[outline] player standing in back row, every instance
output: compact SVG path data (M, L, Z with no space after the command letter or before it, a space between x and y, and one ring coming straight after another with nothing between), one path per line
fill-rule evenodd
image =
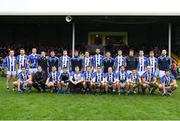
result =
M167 54L167 51L166 50L162 50L162 54L161 55L158 59L159 74L159 77L162 78L165 74L165 70L170 70L171 69L172 61L169 56L165 55Z
M9 82L11 78L12 75L12 79L14 83L16 75L16 65L17 61L15 56L14 55L14 50L10 50L9 54L10 55L6 57L3 62L2 67L2 71L4 71L4 67L6 66L7 67L7 71L6 84L7 91L9 91Z
M22 49L20 49L20 55L17 56L17 60L18 70L18 75L20 73L22 69L20 68L25 67L27 70L28 57L29 56L25 55L25 51L22 47Z
M126 59L126 69L128 74L130 74L132 70L136 70L137 68L138 63L138 59L134 56L134 50L130 50L129 53L129 55Z
M104 58L100 53L100 49L98 47L96 50L96 53L93 57L93 64L94 72L96 72L98 66L101 66L102 67L103 58Z
M28 58L29 70L30 73L33 74L37 72L38 65L39 55L35 52L37 52L37 49L36 48L32 48L32 52L31 56L30 54Z

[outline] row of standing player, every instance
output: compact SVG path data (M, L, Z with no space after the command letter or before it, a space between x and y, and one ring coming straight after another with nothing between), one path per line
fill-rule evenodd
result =
M65 50L64 49L63 54L64 55L59 58L56 57L54 52L52 50L51 55L48 59L44 64L47 64L47 68L48 72L51 71L51 66L55 66L61 70L61 72L63 67L66 67L68 71L72 70L73 71L75 70L75 66L79 66L80 68L84 67L85 70L87 66L91 66L95 68L92 70L96 71L98 66L102 66L105 73L108 71L108 67L113 67L116 71L116 73L121 65L125 66L127 70L128 74L132 71L130 70L137 69L140 76L141 75L145 72L145 68L148 64L151 68L152 72L156 75L158 74L157 71L159 67L159 76L161 77L165 74L165 70L170 69L171 67L171 59L167 56L166 55L166 50L162 50L162 54L158 59L154 57L154 52L150 50L150 57L148 58L144 57L144 55L143 50L139 51L139 57L135 57L134 55L134 51L132 50L129 51L129 56L125 58L125 57L122 56L122 51L118 49L118 55L114 60L111 56L110 52L106 52L106 57L103 57L100 53L100 49L96 49L96 54L92 57L89 56L89 52L85 52L85 56L83 59L78 56L78 52L76 50L75 55L75 57L71 58L67 56L67 51ZM37 70L37 66L40 65L43 67L40 63L38 65L39 59L45 57L45 53L43 52L42 51L41 56L38 55L35 48L32 49L32 54L28 56L25 55L25 53L24 49L20 49L20 55L15 58L14 55L14 51L10 51L10 55L4 59L4 61L2 67L3 67L3 69L6 64L8 68L7 73L7 88L9 88L8 83L11 75L15 76L16 72L15 65L18 64L18 73L21 72L21 67L24 66L29 69L30 73L35 73ZM46 71L46 67L44 70Z

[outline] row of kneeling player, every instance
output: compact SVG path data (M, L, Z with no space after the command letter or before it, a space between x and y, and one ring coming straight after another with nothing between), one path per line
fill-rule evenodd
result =
M49 74L47 78L45 72L43 72L41 66L39 66L37 71L32 77L31 75L25 68L25 67L22 68L22 72L18 75L18 80L14 82L14 88L17 87L19 92L24 92L27 88L29 93L32 89L32 86L38 90L38 92L44 92L50 90L50 92L63 93L63 94L74 93L92 93L94 94L99 92L101 94L111 93L121 95L119 94L132 95L137 92L139 93L137 94L142 94L146 93L151 94L155 94L156 89L159 89L161 95L172 95L172 91L176 89L177 85L176 80L169 70L165 70L165 75L158 81L156 77L151 71L151 67L149 66L146 67L146 72L141 76L135 71L137 70L132 70L130 74L127 74L127 73L124 66L121 66L119 72L113 73L113 71L112 67L109 67L107 73L103 73L101 68L100 66L98 67L96 72L92 72L90 66L87 66L86 71L82 72L80 72L80 70L78 66L75 67L75 71L70 73L68 72L66 67L63 68L63 72L60 74L57 70L55 66L52 67L52 72L50 73Z

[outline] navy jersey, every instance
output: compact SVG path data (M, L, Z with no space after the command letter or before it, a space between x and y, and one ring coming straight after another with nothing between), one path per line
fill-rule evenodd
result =
M150 73L146 72L142 75L143 76L141 77L146 79L146 81L151 82L152 82L154 77L155 77L154 73Z
M18 69L20 69L24 66L26 68L27 68L28 60L28 56L26 55L18 55L17 58Z
M47 58L45 57L40 57L38 61L38 65L42 67L43 71L47 72Z
M55 56L50 56L47 61L47 65L49 68L49 72L51 72L52 68L52 66L55 66L58 71L58 66L59 58Z
M102 80L103 82L104 74L105 73L101 73L95 72L93 74L93 79L94 79L96 83L101 83Z
M122 83L126 82L128 78L128 76L127 72L120 72L122 71L116 73L116 77L114 77Z
M108 58L106 56L103 60L104 72L105 73L109 72L108 71L108 67L113 67L114 63L114 59L112 57Z
M46 80L46 73L44 71L40 72L39 71L35 73L33 77L33 82L37 83L41 82L45 82Z
M115 74L113 73L105 73L104 77L105 79L105 81L106 79L108 83L112 84L115 80Z
M75 67L78 66L80 69L81 71L82 65L82 58L81 58L78 56L73 56L75 57L71 58L71 63L72 71L75 71Z
M59 80L61 81L68 82L70 78L70 73L68 72L64 73L63 71L60 75Z
M158 64L159 70L163 70L164 71L168 69L171 69L172 61L170 58L171 57L165 56L160 56L158 59Z
M10 57L12 56L7 56L3 61L2 68L4 69L5 66L7 66L7 71L16 71L16 65L17 61L15 56Z
M174 77L172 74L168 77L165 75L161 78L161 83L165 84L166 85L170 86L171 82L176 79Z
M137 69L138 61L138 59L134 56L130 56L126 58L126 65L127 63L126 69L129 70Z
M31 54L31 56L30 54L28 58L29 62L29 67L32 68L37 68L38 66L39 55L37 54Z

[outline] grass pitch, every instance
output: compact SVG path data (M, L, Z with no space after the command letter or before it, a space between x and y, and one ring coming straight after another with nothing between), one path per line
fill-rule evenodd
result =
M0 119L15 120L24 120L33 119L40 120L38 119L45 120L51 119L54 120L73 119L82 120L86 120L90 119L95 120L95 119L102 120L111 120L109 119L116 120L124 120L129 119L134 120L134 119L138 120L142 119L150 120L154 119L159 120L172 119L170 120L180 119L180 91L178 88L171 97L157 95L151 96L145 95L141 96L137 95L133 96L128 96L120 95L122 96L115 95L117 96L111 95L82 95L78 94L78 95L74 94L66 95L46 93L37 93L34 91L30 94L24 93L26 94L19 94L16 92L6 92L5 85L5 78L1 77L0 82ZM180 80L177 80L177 81L180 86Z

